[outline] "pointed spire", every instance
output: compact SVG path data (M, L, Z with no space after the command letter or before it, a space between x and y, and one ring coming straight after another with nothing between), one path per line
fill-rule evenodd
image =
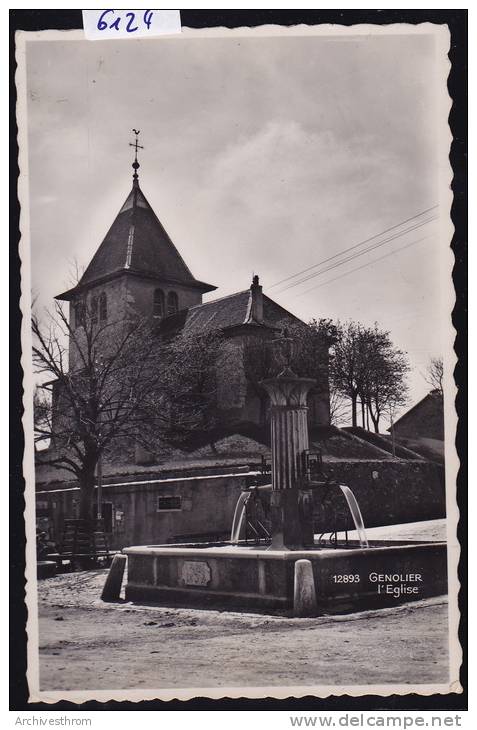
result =
M139 130L133 129L136 141L128 144L136 150L132 166L134 171L132 189L126 199L105 237L90 262L77 286L61 294L56 298L67 301L72 300L77 293L95 285L100 282L127 272L175 283L204 292L213 291L216 287L195 279L145 197L139 185L138 176L138 150L143 148L138 141Z
M138 149L145 149L138 142L138 137L141 131L134 129L132 130L135 135L135 139L134 143L129 143L135 150L135 158L132 166L134 170L133 179L133 188L132 213L128 236L128 240L124 268L128 270L131 266L136 224L136 212L139 187L138 176L138 170L140 166L137 157Z
M129 147L130 146L135 148L135 158L132 166L134 170L133 179L133 186L136 187L138 186L138 175L137 170L139 169L140 165L137 157L138 149L144 149L144 146L139 145L138 140L138 135L140 134L140 130L133 129L132 130L135 135L135 139L134 143L129 143Z

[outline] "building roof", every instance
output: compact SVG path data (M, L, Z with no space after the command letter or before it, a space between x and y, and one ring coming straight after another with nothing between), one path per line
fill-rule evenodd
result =
M301 321L264 294L263 297L263 309L264 315L262 321L254 321L250 316L254 291L250 288L233 294L206 302L181 311L163 320L160 330L164 333L177 332L179 329L188 334L198 334L213 330L225 330L236 327L246 325L250 327L264 327L270 329L276 329L280 323L291 318Z
M250 290L243 291L192 307L188 310L186 319L182 330L188 333L198 334L207 330L224 329L244 323L246 319L248 304L250 296Z
M400 424L405 423L409 418L413 416L428 402L437 405L442 411L443 405L443 397L439 390L434 389L402 415L394 422L393 427L396 428ZM391 427L386 430L391 432Z
M135 178L132 189L101 244L94 255L77 286L72 289L57 296L56 298L68 300L81 291L89 288L95 284L125 273L150 277L173 283L178 283L198 289L203 292L213 291L216 287L195 279L147 200Z

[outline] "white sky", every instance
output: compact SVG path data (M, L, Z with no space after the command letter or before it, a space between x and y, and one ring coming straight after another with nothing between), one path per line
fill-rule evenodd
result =
M174 38L140 41L36 41L27 45L30 206L33 291L41 305L50 306L53 297L71 284L72 261L87 265L131 188L132 127L141 129L140 186L195 276L220 287L207 299L247 288L253 273L259 273L265 293L306 321L312 317L351 318L390 329L396 345L408 352L412 365L411 404L429 391L421 375L430 357L440 355L450 320L445 308L449 283L445 260L448 240L439 235L437 223L428 224L356 260L281 293L275 283L439 203L438 174L443 160L435 125L441 108L435 82L443 82L432 34L380 36L179 39ZM426 236L425 240L332 283L324 282ZM441 204L440 216L446 218L448 211Z

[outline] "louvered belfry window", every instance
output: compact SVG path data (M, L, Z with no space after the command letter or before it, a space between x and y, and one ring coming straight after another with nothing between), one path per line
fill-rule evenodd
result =
M162 318L164 315L164 292L158 288L154 290L153 305L153 316L155 317Z
M171 291L168 295L167 300L167 312L168 316L176 313L179 309L178 302L178 296L176 292Z

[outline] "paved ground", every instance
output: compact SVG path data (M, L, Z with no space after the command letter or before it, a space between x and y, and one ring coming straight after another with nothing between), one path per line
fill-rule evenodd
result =
M381 540L394 541L409 540L410 542L421 541L446 541L446 527L447 523L446 519L437 519L425 521L383 526L371 528L366 528L366 534L369 540ZM357 539L358 535L356 531L350 531L348 535L350 539Z
M56 576L39 582L40 678L42 690L202 687L288 685L404 683L444 683L448 681L447 624L447 605L444 598L436 598L385 610L351 615L305 619L201 610L135 606L131 604L104 604L98 599L107 572L102 570Z

